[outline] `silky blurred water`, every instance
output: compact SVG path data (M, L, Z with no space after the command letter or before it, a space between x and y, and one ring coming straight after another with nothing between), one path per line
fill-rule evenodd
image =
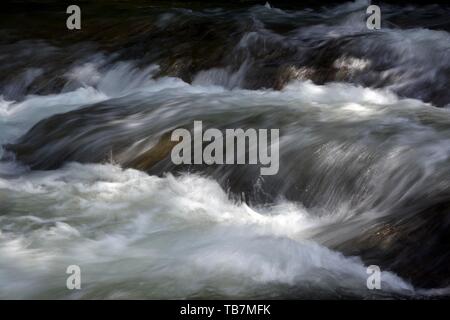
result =
M370 34L365 28L364 2L359 1L321 10L284 10L259 6L229 12L224 9L195 11L176 9L158 13L156 36L172 41L171 26L204 19L220 21L238 40L228 49L233 54L189 75L172 73L164 61L149 54L136 59L124 58L122 47L106 52L82 41L74 52L45 41L26 40L0 44L1 60L16 71L1 88L0 109L0 137L2 161L0 165L0 298L101 298L389 298L438 297L447 295L448 278L445 269L449 247L437 240L446 233L449 192L450 120L448 91L450 51L449 32L424 27L402 28L387 24L381 31ZM164 155L156 165L138 169L129 164L151 150L166 133L178 127L188 127L200 119L210 128L280 128L280 172L274 177L261 177L256 166L177 167ZM83 290L67 290L65 272L68 265L80 265ZM382 266L382 290L367 290L367 266L374 263ZM423 262L436 269L436 277L427 283L426 267L414 265L420 257L435 257ZM12 55L25 57L35 47L35 56L12 67ZM387 17L396 15L400 8L388 7ZM431 7L425 10L439 17L439 8ZM242 27L247 21L253 22L249 31ZM174 44L174 54L185 49ZM428 247L419 245L428 239Z

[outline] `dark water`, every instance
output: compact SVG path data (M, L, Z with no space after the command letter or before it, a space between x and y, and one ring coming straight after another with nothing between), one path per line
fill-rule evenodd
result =
M82 31L70 32L65 29L65 7L54 3L34 7L17 22L19 6L8 7L1 23L0 60L0 142L3 146L0 170L0 298L436 298L448 296L449 275L450 195L450 61L449 8L443 5L382 5L382 29L374 32L366 28L366 1L357 1L333 5L304 7L247 4L173 5L137 2L87 5L82 8ZM261 176L259 165L174 166L170 158L170 132L179 127L191 129L194 120L201 120L206 128L280 128L280 170L275 176ZM65 288L66 266L77 263L83 271L83 290L73 292ZM375 264L382 268L382 290L368 290L366 267Z

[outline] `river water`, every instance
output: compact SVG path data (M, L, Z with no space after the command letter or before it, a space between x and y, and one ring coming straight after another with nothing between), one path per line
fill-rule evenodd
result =
M449 9L441 6L382 6L382 30L373 31L366 29L365 0L318 8L283 9L268 5L193 8L153 6L114 8L95 19L86 14L81 31L72 33L47 26L26 32L22 25L4 20L0 48L0 187L0 298L61 298L65 299L172 298L437 298L449 295L450 229L450 58ZM212 128L280 128L280 169L275 176L261 176L259 165L174 166L166 136L177 127L191 128L195 119ZM66 267L78 264L82 274L81 290L66 289ZM368 265L381 267L381 290L367 290ZM44 21L37 12L30 21Z

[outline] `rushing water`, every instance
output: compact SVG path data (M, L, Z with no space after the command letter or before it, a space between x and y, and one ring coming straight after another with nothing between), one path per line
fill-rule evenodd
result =
M449 296L450 230L450 60L449 9L438 5L399 7L384 5L382 30L369 32L365 25L366 2L359 1L326 8L286 10L265 6L190 9L143 6L122 14L113 10L95 23L88 18L79 34L52 37L39 29L26 36L20 26L4 28L5 37L0 42L0 154L0 298L422 298ZM202 120L207 128L280 128L280 170L276 176L260 176L258 165L174 166L170 159L169 132L180 127L192 128L193 120ZM75 264L82 268L82 291L66 289L66 267ZM381 266L382 290L368 290L366 267L372 264ZM89 22L104 30L99 34Z

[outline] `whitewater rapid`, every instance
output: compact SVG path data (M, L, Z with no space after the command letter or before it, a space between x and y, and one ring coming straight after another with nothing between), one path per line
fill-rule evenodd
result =
M358 258L347 258L308 239L308 230L320 224L320 219L313 219L301 206L290 203L282 203L271 208L252 209L245 205L231 202L216 182L194 175L159 178L133 170L124 170L111 165L89 165L69 164L63 169L48 173L36 172L14 179L0 180L3 196L6 192L10 203L17 203L7 216L2 217L2 225L7 226L0 236L2 297L27 298L39 297L92 298L195 298L207 297L230 298L287 297L289 291L300 298L314 295L310 287L317 289L317 297L347 292L366 294L366 269ZM384 291L408 294L414 292L410 284L385 271L382 275ZM82 271L83 291L70 292L65 287L65 269L72 264L79 265ZM33 212L24 215L19 213L31 205Z
M1 220L0 247L1 298L63 297L68 298L195 298L206 297L229 298L288 297L369 296L413 295L415 290L409 283L390 272L382 272L382 292L368 292L366 266L358 257L346 257L311 239L318 228L350 218L351 213L312 215L301 204L282 200L271 206L250 207L244 203L230 199L226 191L214 180L197 174L157 177L131 169L125 170L114 164L67 164L61 169L49 171L32 171L14 162L2 162L0 172ZM167 78L156 81L144 81L124 94L133 98L142 94L148 99L164 96L168 100L201 94L208 100L217 95L228 109L231 101L269 102L286 103L285 108L295 108L304 103L312 104L309 108L326 108L319 116L354 120L388 112L386 105L396 104L414 109L425 108L421 102L413 100L399 100L393 93L341 84L318 86L308 82L294 82L282 92L270 91L227 90L220 87L189 85L178 79ZM5 143L17 138L40 119L89 104L117 98L92 87L84 87L70 92L41 97L31 96L20 102L2 101L2 136ZM83 276L83 290L72 292L65 288L65 268L71 264L80 265ZM108 77L108 84L114 86L113 80Z
M178 76L169 72L166 63L177 72L182 62L123 59L120 52L106 53L86 44L64 52L49 42L25 40L0 46L9 60L13 53L31 63L10 76L0 92L0 298L100 299L130 298L431 298L449 295L444 265L433 260L429 268L439 267L433 282L426 282L428 269L413 262L440 254L446 258L445 243L427 241L420 229L431 228L430 237L447 230L443 212L450 194L450 111L448 108L449 32L417 28L406 29L386 28L375 35L366 35L359 10L367 3L362 0L316 13L311 10L287 11L260 6L235 14L252 22L252 27L229 48L233 54L224 62L201 70L182 70ZM203 119L209 126L239 126L280 127L281 163L279 176L260 178L253 167L175 168L165 156L154 166L132 165L151 150L167 132ZM225 10L198 12L178 9L168 13L157 12L156 29L149 28L158 35L193 19L235 22L241 31L240 19L230 19ZM367 266L382 262L381 291L367 289ZM66 268L77 264L81 270L81 290L68 290ZM300 24L288 31L273 32L270 25L283 30L283 24ZM39 48L40 56L30 58L28 46ZM325 19L328 22L303 25L303 20ZM298 59L293 65L279 65L278 57L283 62ZM49 68L42 61L59 61ZM410 256L413 265L401 264ZM427 284L427 290L414 282Z

